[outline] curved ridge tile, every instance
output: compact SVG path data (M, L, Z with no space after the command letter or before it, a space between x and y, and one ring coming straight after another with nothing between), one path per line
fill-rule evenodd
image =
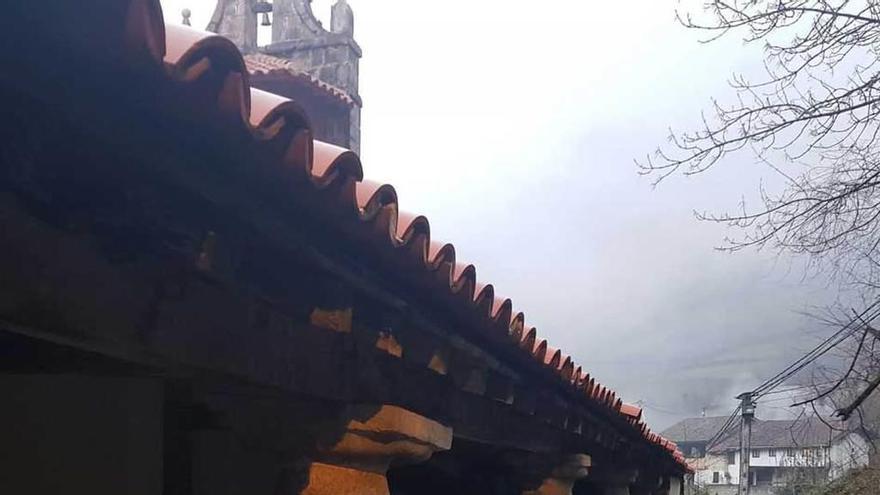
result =
M182 82L199 83L205 85L204 95L217 98L213 101L203 99L192 104L200 111L212 111L231 118L236 126L242 127L253 133L253 127L249 123L251 108L251 94L247 71L241 54L231 41L223 37L192 29L186 26L166 25L166 36L167 46L164 60L172 77Z
M378 239L373 238L383 244L388 244L395 247L399 244L395 236L395 232L397 228L398 216L397 203L391 203L381 207L370 221L374 232Z
M181 80L188 81L194 80L191 70L204 71L205 59L209 64L212 70L226 72L234 72L244 75L244 81L248 81L246 65L242 56L233 42L222 36L180 25L165 25L166 38L166 49L163 59L166 65L171 69L171 73ZM249 83L245 85L250 90Z
M509 335L511 340L516 344L518 344L522 341L525 323L525 317L523 312L518 312L511 320L509 327Z
M556 372L559 369L561 357L561 350L548 346L547 349L544 361L543 360L544 364Z
M343 174L357 181L363 181L363 173L359 158L356 154L349 150L323 141L314 140L314 158L309 171L315 184L323 187L332 182L339 174Z
M286 98L254 88L250 88L251 96L251 107L249 119L250 125L263 133L263 137L270 138L278 134L283 126L289 126L299 129L305 128L310 129L309 121L305 113L298 104Z
M284 165L292 169L296 177L301 179L307 177L306 172L312 162L313 150L313 140L311 131L308 129L301 129L296 132L288 143L282 159Z
M476 281L472 300L475 306L481 314L483 316L491 318L491 310L494 299L494 288L492 284L484 284Z
M534 355L537 336L536 328L530 328L521 342L520 347L531 355Z
M536 360L541 363L544 363L547 355L548 349L548 345L546 340L541 340L535 348L533 355Z
M574 372L574 363L570 356L566 356L562 359L562 363L560 367L560 374L562 377L562 379L568 383L571 383L572 376Z
M429 270L428 261L428 247L430 240L430 224L427 227L428 232L423 233L419 232L414 232L407 243L407 254L410 259L421 268Z
M583 379L583 371L581 366L577 366L573 373L573 375L571 379L572 383L575 387L579 387Z
M491 310L491 316L495 324L501 327L504 332L509 332L509 330L512 314L512 301L508 298L503 298L496 295L493 300L493 304Z
M161 63L166 54L166 40L164 18L159 2L151 0L130 0L125 16L124 39L124 47L127 57L131 60L139 60L146 59L153 63Z
M388 205L397 203L397 194L395 189L390 185L368 180L363 180L355 184L355 189L356 203L361 212L362 219L369 221L375 216L382 207Z
M455 263L456 258L454 245L450 243L445 243L438 241L430 240L428 247L428 257L429 269L436 270L444 262Z
M217 107L222 114L232 116L249 131L253 134L253 126L249 124L250 112L250 93L246 79L246 75L238 72L229 72L223 79L217 99L218 104Z
M476 269L474 265L458 261L454 261L451 265L451 270L449 280L450 289L452 293L460 296L466 298L469 302L473 300L477 285L476 278Z
M430 224L425 216L413 214L405 211L398 211L397 228L395 234L402 244L406 244L416 235L429 235L430 231Z

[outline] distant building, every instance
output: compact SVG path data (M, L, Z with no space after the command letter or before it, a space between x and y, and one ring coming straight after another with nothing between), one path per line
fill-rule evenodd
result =
M755 420L752 425L750 471L749 478L753 486L752 493L757 495L771 494L775 488L794 485L809 486L836 479L851 469L867 465L871 446L864 436L840 423L833 429L817 418L793 420ZM661 435L676 442L695 471L694 484L708 489L711 495L735 494L739 483L740 451L738 428L713 445L707 444L726 421L726 417L687 418L664 431Z
M670 427L663 432L664 436L676 442L680 450L684 453L687 458L694 459L702 458L706 453L706 447L708 443L712 438L722 427L728 418L726 417L701 417L699 418L689 418L681 421Z
M325 29L312 12L310 0L275 0L271 3L255 0L218 0L217 6L207 29L222 35L235 43L243 55L250 77L251 86L289 98L297 102L309 116L314 138L360 152L360 114L362 102L358 92L359 76L359 60L363 53L353 37L354 20L352 10L345 0L338 0L332 8L330 30ZM264 46L258 46L258 24L269 20L268 15L263 20L260 11L271 10L271 43Z

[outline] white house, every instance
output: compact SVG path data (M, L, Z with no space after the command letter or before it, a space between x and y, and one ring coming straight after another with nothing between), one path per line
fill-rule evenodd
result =
M750 467L749 474L754 494L771 493L773 488L788 485L813 485L835 479L850 469L867 465L869 456L873 447L861 433L846 429L839 423L832 429L817 418L795 420L774 420L768 421L754 420L752 430ZM725 495L736 492L739 481L740 457L739 434L738 429L712 445L705 445L715 433L701 435L706 438L702 447L692 445L697 441L694 432L699 430L699 425L706 423L723 423L723 417L715 421L706 421L714 418L697 418L682 421L663 432L663 436L692 448L682 449L695 471L694 480L696 485L709 489L710 494ZM691 435L680 440L676 438L686 429Z

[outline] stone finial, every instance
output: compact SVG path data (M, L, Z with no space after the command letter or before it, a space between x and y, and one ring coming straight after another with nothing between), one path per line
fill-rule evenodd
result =
M182 24L187 26L191 26L191 10L188 8L184 8L181 10L182 20Z
M354 24L353 12L346 0L337 0L331 10L331 31L335 33L344 34L353 37L353 22Z

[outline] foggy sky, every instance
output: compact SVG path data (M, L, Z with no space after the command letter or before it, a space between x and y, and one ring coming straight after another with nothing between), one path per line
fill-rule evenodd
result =
M658 430L685 416L728 413L735 405L733 396L769 377L816 342L804 335L817 325L800 312L827 303L832 295L817 279L803 279L799 261L751 251L733 254L716 251L727 230L694 219L693 210L734 210L742 198L752 198L767 171L744 153L706 174L690 178L674 177L653 189L650 178L640 177L633 162L666 141L669 126L683 131L695 127L712 96L731 96L727 81L733 71L752 73L760 66L760 54L734 37L704 46L673 19L677 1L577 2L570 0L518 1L348 0L355 13L355 36L365 53L361 61L362 155L366 178L394 184L403 209L429 216L433 237L454 243L459 257L476 265L478 279L495 285L497 294L514 299L514 311L524 311L529 325L629 402L644 401L648 421ZM190 7L195 28L207 25L215 0L163 0L166 19L178 22L181 7ZM312 8L328 27L330 0L315 0ZM778 416L784 412L769 403L758 416Z

